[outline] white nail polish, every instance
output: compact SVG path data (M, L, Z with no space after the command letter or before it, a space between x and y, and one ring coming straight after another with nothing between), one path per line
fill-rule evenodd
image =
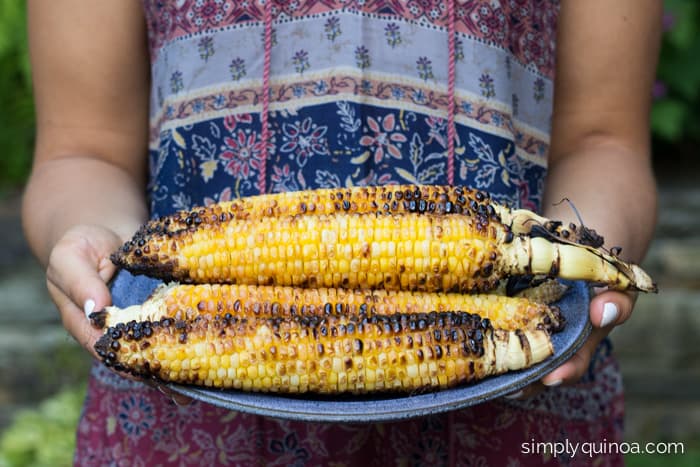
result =
M96 304L94 300L90 299L89 299L85 301L84 308L85 315L89 318L89 315L94 311Z
M524 391L522 390L520 390L513 393L505 395L504 397L507 399L517 399L521 397L524 393Z
M616 305L612 302L608 302L604 304L603 315L601 320L600 327L604 327L612 323L617 320L618 314L618 310Z
M556 387L562 384L563 380L560 379L549 382L545 382L541 383L548 387Z

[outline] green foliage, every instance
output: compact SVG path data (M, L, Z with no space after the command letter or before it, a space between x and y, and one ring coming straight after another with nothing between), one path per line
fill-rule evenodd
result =
M34 133L34 116L30 69L26 36L26 6L23 0L0 0L0 192L19 186L27 176L30 167Z
M72 459L75 448L75 436L77 424L86 388L82 387L69 389L63 391L41 403L37 409L20 411L16 417L14 422L5 432L0 439L0 467L56 467L72 465Z
M678 143L682 140L700 140L700 59L700 4L694 1L680 0L665 0L666 13L664 19L665 29L657 74L658 80L656 88L657 99L653 108L651 118L652 130L655 136L665 142Z

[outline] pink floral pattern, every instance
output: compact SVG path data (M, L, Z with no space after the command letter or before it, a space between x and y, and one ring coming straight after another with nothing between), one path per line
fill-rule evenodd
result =
M191 5L191 9L186 13L187 20L196 27L200 29L220 26L226 17L228 12L231 8L231 3L224 0L196 0Z
M396 124L396 120L394 114L390 113L384 117L381 124L371 116L367 118L367 125L371 134L363 136L359 141L361 146L369 147L373 151L374 157L374 162L377 164L381 163L385 157L392 157L396 159L401 159L402 157L400 148L402 143L406 143L407 139L405 135L399 132L394 132Z
M250 131L238 130L231 136L225 137L223 151L220 156L223 160L224 165L226 172L235 177L249 178L253 170L257 170L261 167L262 153L264 146L264 142L260 140L257 133Z

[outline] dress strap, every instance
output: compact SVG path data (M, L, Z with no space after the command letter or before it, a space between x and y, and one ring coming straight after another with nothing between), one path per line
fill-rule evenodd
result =
M456 72L455 41L456 25L455 0L447 0L448 18L448 52L449 56L448 61L448 126L447 130L448 144L447 150L448 154L447 169L447 178L450 185L454 185L455 161L455 140L456 136L455 115L455 88Z
M262 126L261 134L263 146L260 167L259 182L258 182L260 193L266 193L266 169L270 136L269 127L269 112L271 88L270 81L272 38L273 15L272 12L272 0L265 0L264 9L264 62L262 91L263 95L262 100L261 127Z

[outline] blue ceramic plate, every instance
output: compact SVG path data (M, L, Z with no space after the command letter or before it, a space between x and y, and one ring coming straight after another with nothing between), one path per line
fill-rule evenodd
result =
M189 397L233 410L275 417L307 421L370 422L396 420L454 410L483 402L515 391L542 377L565 361L583 344L591 329L588 314L589 293L585 283L573 283L573 287L558 304L566 318L567 324L563 331L552 336L555 353L552 357L531 368L490 378L472 385L431 393L403 396L397 395L324 397L315 396L286 396L229 390L225 391L173 385L174 390Z
M572 282L570 291L557 303L567 321L564 330L551 336L555 352L552 357L528 369L489 378L476 384L430 393L415 395L385 395L332 397L306 396L291 396L210 389L189 386L171 385L173 390L189 397L233 410L267 416L307 421L348 422L372 422L398 420L439 413L475 405L513 392L537 380L567 360L584 342L591 330L588 312L589 292L587 284L583 282ZM113 298L116 306L126 306L144 301L158 282L122 273L116 280L113 287Z

